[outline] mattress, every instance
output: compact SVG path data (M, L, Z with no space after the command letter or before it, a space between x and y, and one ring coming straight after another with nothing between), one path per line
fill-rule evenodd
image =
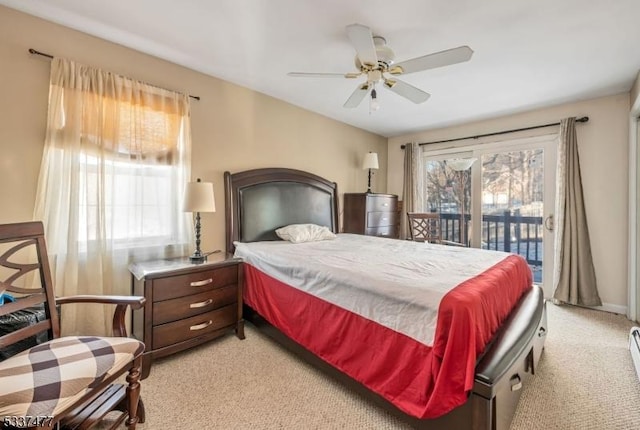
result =
M476 360L523 293L531 287L531 273L525 261L519 256L497 252L354 235L340 234L336 240L295 244L279 241L245 244L236 242L236 256L245 260L245 302L287 335L323 359L384 397L406 413L419 418L435 418L462 404L472 387Z

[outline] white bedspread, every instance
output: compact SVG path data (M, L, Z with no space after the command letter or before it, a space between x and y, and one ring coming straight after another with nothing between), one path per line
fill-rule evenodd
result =
M426 345L432 346L435 330L438 307L443 296L450 290L464 281L485 271L509 255L501 252L451 246L438 245L350 234L339 234L335 240L294 244L283 241L244 243L236 242L235 255L271 277L410 337Z

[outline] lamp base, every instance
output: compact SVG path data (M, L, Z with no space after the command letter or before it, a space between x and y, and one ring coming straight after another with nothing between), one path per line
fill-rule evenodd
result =
M207 256L206 255L198 254L194 254L190 256L189 255L189 259L192 264L199 264L203 263L207 260Z
M372 173L371 169L368 169L368 187L367 194L368 194L372 193L371 186L371 179Z

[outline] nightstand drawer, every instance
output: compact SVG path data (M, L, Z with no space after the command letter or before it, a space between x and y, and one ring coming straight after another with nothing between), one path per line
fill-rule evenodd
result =
M390 226L395 224L395 213L387 212L367 212L367 227L369 228L383 226Z
M153 301L156 302L199 293L221 287L227 285L237 283L237 277L238 265L230 265L232 266L218 268L210 270L191 273L177 276L173 276L155 280L154 282Z
M397 208L397 199L386 196L378 196L373 195L369 196L368 209L373 212L396 212Z
M158 325L200 314L232 303L236 303L238 298L238 290L237 285L233 284L196 294L159 302L154 302L153 307L153 324Z
M238 307L235 303L210 312L173 322L154 327L153 332L153 349L157 349L206 334L222 328L235 325L238 317Z

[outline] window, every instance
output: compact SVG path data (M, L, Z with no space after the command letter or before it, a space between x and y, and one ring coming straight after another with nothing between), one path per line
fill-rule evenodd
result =
M75 65L78 78L52 83L49 130L51 140L46 162L56 169L49 171L52 181L61 183L61 189L57 191L52 183L47 185L64 196L62 203L71 207L63 208L51 199L46 205L60 213L68 212L71 228L77 228L77 233L66 236L76 238L80 250L86 250L89 241L109 241L112 248L163 246L188 242L189 236L184 226L184 215L180 210L184 185L188 180L189 117L188 99L184 96L106 72Z
M85 242L99 238L100 201L104 200L104 209L105 225L110 226L105 233L108 238L114 241L116 247L131 247L179 243L182 238L176 236L174 225L176 220L171 216L172 210L176 205L177 197L169 190L176 189L172 184L172 166L146 166L128 162L106 162L108 172L102 189L98 189L98 158L86 155L81 162L86 170L86 181L81 179L80 195L79 242Z

